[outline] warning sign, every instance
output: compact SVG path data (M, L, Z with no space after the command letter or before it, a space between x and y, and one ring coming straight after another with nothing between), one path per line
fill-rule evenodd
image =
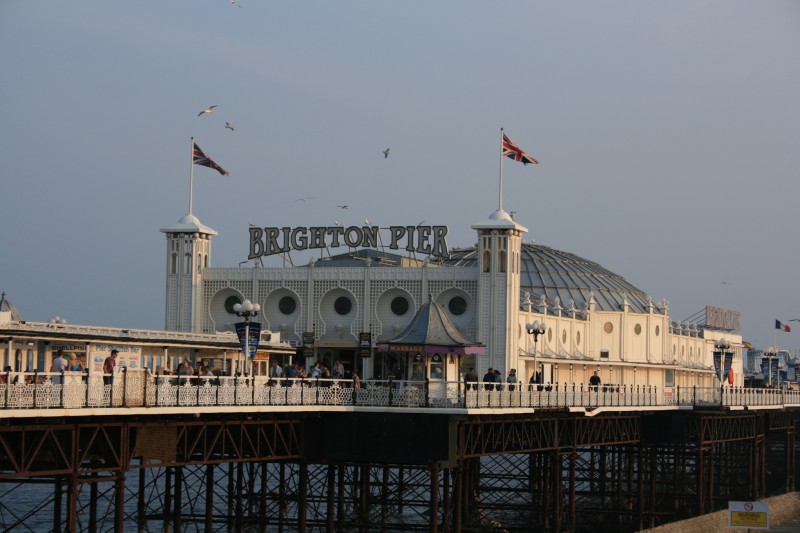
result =
M729 528L754 529L769 529L769 507L767 503L746 501L744 502L729 501Z

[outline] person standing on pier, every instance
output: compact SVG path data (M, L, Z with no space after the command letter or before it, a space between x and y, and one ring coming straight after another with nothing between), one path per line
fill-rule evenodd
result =
M119 351L115 349L111 351L111 353L105 360L103 366L103 373L108 375L104 375L103 379L105 385L113 385L114 373L116 363L116 359Z
M601 383L601 380L598 374L598 371L594 371L593 375L590 377L589 382L590 386L595 390L599 390L598 389Z
M483 378L485 390L490 391L494 389L495 373L493 369L489 368Z
M512 369L509 370L509 373L506 380L509 385L508 388L509 391L514 391L515 389L515 384L517 383L517 379L516 370L512 368Z
M464 378L465 383L467 383L467 390L477 390L477 383L479 379L478 375L474 368L470 368L466 374Z
M63 350L58 350L54 359L53 359L50 371L59 374L52 377L52 383L55 385L61 384L62 380L61 373L67 369L67 362L63 355Z

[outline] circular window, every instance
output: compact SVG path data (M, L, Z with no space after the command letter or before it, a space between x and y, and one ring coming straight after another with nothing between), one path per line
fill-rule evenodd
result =
M404 297L395 297L391 302L391 310L395 315L400 316L405 315L409 309L409 305L408 300Z
M352 303L348 297L342 296L335 300L334 305L334 309L336 313L343 316L349 314L352 309Z
M613 331L613 324L610 322L606 322L604 325L604 332L608 334L612 333Z
M456 296L449 300L448 306L449 312L456 316L461 316L466 312L467 308L467 302L462 296Z
M566 330L563 330L562 333L562 343L565 344L567 340L567 334Z
M655 331L655 335L658 336L659 336L660 331L660 327L657 325L656 324Z
M294 298L290 296L285 296L281 298L278 304L279 311L284 315L289 315L293 314L297 307L297 304Z
M234 305L241 302L238 296L229 296L224 303L224 307L227 313L231 314L235 314Z
M642 330L641 326L640 324L636 324L634 328L634 332L636 335L640 335Z
M581 338L580 331L579 331L577 332L576 333L576 345L579 345L580 343Z

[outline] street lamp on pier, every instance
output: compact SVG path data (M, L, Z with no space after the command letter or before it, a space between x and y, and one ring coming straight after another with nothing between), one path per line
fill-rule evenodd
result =
M534 377L537 384L541 378L541 374L538 369L536 361L538 337L546 332L545 326L544 322L540 322L536 320L532 323L528 323L526 326L527 333L533 336L534 344L533 356L534 368Z
M257 316L260 311L260 305L257 303L252 303L249 299L245 299L243 302L234 304L233 309L235 314L240 317L244 318L245 322L245 332L242 353L244 357L243 363L246 364L248 359L249 345L250 320L256 316ZM239 365L239 373L243 365L241 362Z
M724 338L720 338L714 342L714 346L719 356L719 368L717 371L718 378L721 386L725 376L724 369L726 353L730 350L731 346L730 341ZM715 366L717 364L715 360Z
M768 383L769 387L772 387L772 380L771 363L772 359L776 357L776 349L771 346L766 349L764 353L765 357L767 357L768 361Z

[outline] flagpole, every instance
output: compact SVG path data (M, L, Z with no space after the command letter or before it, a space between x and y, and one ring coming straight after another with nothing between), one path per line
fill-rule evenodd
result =
M502 126L500 130L501 134L500 152L499 171L499 203L498 210L502 212L502 194L503 172L503 129Z
M192 206L193 187L193 174L194 166L193 161L194 155L193 157L194 151L194 139L195 138L191 137L190 158L190 176L189 199L189 207L188 214L192 215L192 211L193 205Z

